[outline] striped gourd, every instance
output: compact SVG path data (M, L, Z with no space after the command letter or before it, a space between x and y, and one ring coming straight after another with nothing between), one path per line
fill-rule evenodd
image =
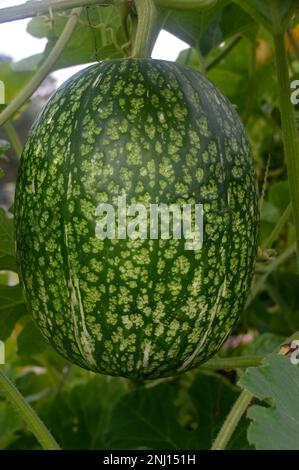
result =
M175 63L146 59L109 60L87 68L74 76L55 92L34 124L24 148L16 188L15 221L18 263L26 301L36 323L45 338L64 356L80 366L98 372L135 378L155 378L180 373L208 359L217 351L230 332L241 312L252 276L258 231L258 209L257 188L251 153L241 122L234 108L212 83L195 70ZM158 204L203 204L203 243L201 249L186 250L185 239L136 239L100 238L96 233L98 218L97 208L102 202L115 205L120 195L125 195L127 203Z

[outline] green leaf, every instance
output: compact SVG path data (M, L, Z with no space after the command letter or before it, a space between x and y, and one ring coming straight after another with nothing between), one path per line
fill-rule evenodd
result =
M11 60L6 60L0 63L0 80L4 83L5 89L5 104L9 103L19 92L29 80L33 74L32 72L24 71L19 71L17 72L13 70Z
M125 56L122 47L126 42L121 24L119 12L113 5L108 7L90 7L84 10L76 27L71 39L54 67L55 70L62 68L109 58L119 58ZM68 19L68 14L60 15L54 15L54 21L52 25L46 17L37 17L32 19L27 27L27 31L32 35L39 38L47 37L48 41L43 56L46 57L54 46L64 27ZM14 66L19 70L33 70L38 68L41 59L40 55L35 55L19 62Z
M193 47L199 49L204 57L212 48L217 46L225 40L239 33L249 31L253 25L253 21L239 6L232 3L228 0L219 0L213 7L205 11L194 12L176 12L172 11L168 17L164 27L171 33L175 35Z
M17 271L15 254L14 237L14 229L13 218L8 218L4 209L0 208L0 270L8 270Z
M279 32L283 27L282 25L286 24L290 18L294 10L295 6L295 2L292 0L284 0L283 2L280 0L269 0L265 2L265 0L250 0L250 2L247 0L235 0L248 14L267 29L270 31Z
M202 449L210 449L212 444L233 404L238 396L238 392L228 385L222 380L217 377L211 376L199 375L191 386L190 395L196 410L198 426L196 431L197 437L197 448ZM247 449L249 446L246 437L246 433L248 422L244 418L237 428L230 443L229 448Z
M192 433L184 429L177 421L174 403L176 395L176 388L173 384L163 383L152 388L139 388L123 396L117 403L113 409L111 414L111 418L106 435L106 442L109 447L121 449L123 448L128 449L144 448L153 449L185 449L190 447L190 441L193 437Z
M270 202L266 200L265 200L262 207L261 212L261 220L268 222L272 222L274 223L279 220L280 212L276 206Z
M106 442L109 447L120 449L146 448L151 449L209 449L229 410L237 397L238 393L217 377L211 377L200 374L193 383L190 389L184 392L183 396L177 397L182 390L179 383L165 383L149 388L139 388L121 397L112 410L111 416L106 435ZM178 416L188 411L180 410L188 400L191 400L193 415L192 420L193 424L189 431ZM235 433L235 442L232 441L232 449L236 441L243 448L248 448L246 437L247 424L245 419ZM182 421L186 423L186 418Z
M44 54L43 53L40 53L27 57L15 63L13 63L11 67L13 71L17 72L22 71L36 71L39 66L41 63L44 56Z
M29 321L18 336L17 340L18 350L19 355L31 356L39 354L43 352L47 346L47 345L41 334L32 321Z
M26 314L26 307L23 300L20 287L19 285L13 286L9 286L0 284L0 340L4 341L8 338L13 330L16 323L20 318Z
M68 392L61 393L40 408L40 414L53 433L63 449L87 449L89 450L106 448L103 441L103 436L111 408L117 399L125 392L124 383L121 379L98 375L97 376L87 375L87 382L75 386Z
M257 449L270 450L299 450L299 411L298 402L299 378L299 366L292 364L289 357L274 355L269 355L261 366L253 368L249 368L240 379L239 384L260 400L268 399L269 406L254 405L249 408L248 417L254 421L249 425L248 438L250 443L254 444Z
M287 181L278 181L271 185L269 189L269 193L268 198L270 202L274 205L280 210L280 215L285 210L290 201L289 189ZM276 219L275 222L277 221Z
M10 444L16 440L18 436L17 434L22 428L22 421L14 410L9 406L8 406L6 402L1 401L0 404L0 450L6 449Z

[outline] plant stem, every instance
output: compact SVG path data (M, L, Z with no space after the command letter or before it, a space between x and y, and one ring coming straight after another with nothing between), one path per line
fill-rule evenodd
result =
M135 0L135 5L137 13L137 27L133 45L132 57L139 58L150 57L157 36L159 32L156 27L157 17L157 11L153 0Z
M3 23L32 17L48 13L50 8L53 12L71 9L73 8L97 5L102 6L109 6L114 4L116 0L39 0L41 1L26 3L21 5L0 9L0 24ZM216 3L216 0L156 0L155 2L158 7L177 10L187 10L185 11L199 10L211 7Z
M19 159L20 159L22 151L22 145L20 141L19 137L13 125L9 120L4 126L5 129L9 139L15 152Z
M64 10L72 9L78 7L97 5L108 6L114 3L114 0L45 0L41 0L41 1L29 3L25 3L21 5L0 9L0 24L11 21L19 20L27 18L34 17L38 15L47 14L50 8L54 12Z
M299 143L294 106L292 104L290 98L290 87L287 58L284 41L284 33L279 33L274 36L276 58L279 99L281 119L282 133L288 173L288 177L294 221L296 235L297 253L297 265L299 270Z
M255 39L251 43L251 60L249 61L248 74L248 79L249 77L248 84L247 96L246 98L243 112L242 119L244 126L246 126L251 113L255 98L256 86L256 43Z
M235 356L237 357L215 358L211 359L199 367L202 370L230 370L242 368L252 367L260 365L262 361L262 356Z
M272 245L277 238L280 232L290 217L292 212L292 207L290 202L279 219L273 230L267 238L262 244L261 247L263 249L267 248L271 248Z
M233 406L218 434L212 446L211 450L223 450L225 449L239 422L249 405L254 396L250 393L245 390L240 393L240 394Z
M63 51L71 37L77 23L79 15L81 14L82 8L79 8L72 10L71 15L65 26L64 30L46 59L29 82L2 112L0 115L0 126L10 119L17 111L31 96L36 90L51 70Z
M6 376L0 368L0 387L4 392L4 393L7 398L11 403L20 416L26 423L31 431L35 436L41 445L44 450L60 450L59 446L49 431L40 419L32 408L10 380Z
M224 46L219 54L206 65L206 70L207 72L218 64L238 43L241 39L241 35L238 35L232 39L228 44Z

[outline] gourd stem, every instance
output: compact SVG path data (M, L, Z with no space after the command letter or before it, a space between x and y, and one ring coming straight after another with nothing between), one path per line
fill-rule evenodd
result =
M253 398L253 396L249 391L243 390L240 394L238 398L235 402L230 412L226 418L224 423L219 432L212 446L211 450L224 450L229 442L240 420L247 409L249 405Z
M279 97L279 103L281 119L282 134L286 159L291 202L292 203L293 215L296 235L297 257L297 265L299 270L299 145L298 132L296 124L295 111L290 99L290 87L287 58L284 40L284 33L281 32L274 35L277 74Z
M132 54L132 57L137 58L141 58L150 57L156 39L159 31L156 29L157 23L157 10L153 0L135 0L135 4L137 15L137 27L134 39Z
M257 366L261 364L263 357L261 356L237 356L239 357L215 358L211 359L205 363L200 366L200 370L230 370Z
M11 403L20 416L26 423L31 432L33 433L41 445L44 450L60 450L59 446L49 431L44 424L14 385L2 371L0 368L0 387L3 391L6 397Z
M73 10L72 11L70 17L65 26L64 30L46 59L32 78L27 85L24 86L21 91L2 112L0 115L0 126L10 119L24 104L29 99L39 86L52 69L52 68L59 58L70 39L82 10L82 8L78 8Z

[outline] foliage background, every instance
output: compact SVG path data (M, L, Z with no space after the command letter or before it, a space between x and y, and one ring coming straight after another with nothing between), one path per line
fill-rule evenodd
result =
M2 127L0 135L0 163L3 171L0 181L0 281L0 340L5 341L6 363L2 368L42 418L64 449L127 449L138 448L161 449L209 449L242 387L252 391L257 399L239 424L227 448L236 449L298 448L299 414L293 398L299 386L299 370L291 365L288 358L270 354L262 366L249 369L243 375L239 369L229 372L200 368L178 377L141 384L136 384L124 379L95 375L68 363L47 346L32 322L23 302L16 272L13 233L13 208L10 196L16 177L19 154L30 124L52 90L53 84L48 76L38 95L22 108L14 120ZM255 276L244 313L232 336L219 353L219 357L268 355L288 336L299 330L299 294L295 255L295 236L292 218L286 211L290 202L281 134L273 43L270 33L253 19L238 3L227 0L218 0L214 6L204 12L167 12L164 28L191 45L176 59L203 72L217 85L236 107L246 128L252 145L261 196L260 247ZM95 54L100 59L123 57L126 52L126 40L116 7L85 8L70 42L56 64L55 69L95 61ZM6 83L6 100L11 101L31 78L54 45L68 19L69 11L50 17L46 15L31 20L27 31L35 37L46 37L48 41L44 52L15 64L7 57L0 58L0 79ZM38 449L39 445L17 414L7 403L0 390L0 449ZM299 29L296 13L289 26L290 31L285 38L289 61L289 71L292 79L299 79ZM257 8L263 3L255 0Z

